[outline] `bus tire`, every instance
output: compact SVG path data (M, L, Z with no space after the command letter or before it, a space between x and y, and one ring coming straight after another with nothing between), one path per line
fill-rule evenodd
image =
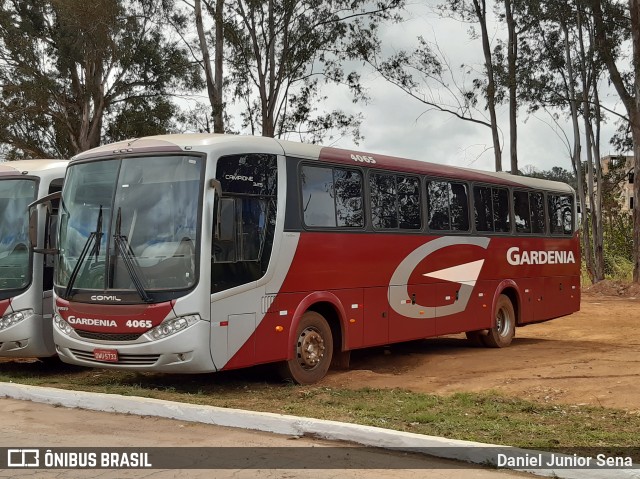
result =
M506 347L510 345L515 334L515 325L516 321L514 308L509 298L505 295L501 294L498 299L495 312L495 325L488 330L488 334L482 337L483 342L487 347L500 348Z
M297 384L304 385L316 383L325 376L332 362L333 350L333 339L331 329L323 316L315 311L307 311L303 315L298 325L293 346L293 358L282 365L281 374L285 380L291 380Z

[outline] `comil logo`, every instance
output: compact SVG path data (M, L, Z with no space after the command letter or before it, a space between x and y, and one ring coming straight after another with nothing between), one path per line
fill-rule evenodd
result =
M507 252L506 256L508 263L514 266L533 264L560 264L575 263L575 258L572 251L522 251L522 253L518 247L512 247Z
M37 449L7 449L7 466L11 468L37 468L40 464L40 451Z
M91 295L91 300L96 301L113 301L120 302L121 300L118 296L112 295L93 295L92 297Z

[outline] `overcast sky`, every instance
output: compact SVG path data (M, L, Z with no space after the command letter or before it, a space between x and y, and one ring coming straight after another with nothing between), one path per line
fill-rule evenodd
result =
M424 105L372 73L363 76L372 100L367 104L350 107L363 112L364 120L362 127L363 141L357 146L348 138L337 139L330 146L358 149L364 151L493 171L494 163L490 128L457 119L448 114L431 111ZM440 18L432 9L441 0L425 0L424 4L408 6L407 20L401 24L388 27L383 31L383 46L389 51L415 48L419 34L432 41L436 40L453 65L472 64L480 71L483 58L480 40L471 40L468 31L469 25L452 20ZM550 117L544 113L528 117L524 108L519 111L519 168L530 165L540 170L547 170L555 166L571 169L566 143L552 127ZM508 107L504 105L499 108L499 125L502 131L503 149L503 169L510 169L508 134ZM612 120L602 128L602 155L614 153L608 141L616 129ZM609 105L622 108L614 92L601 95ZM349 98L338 93L335 102L345 109L349 108ZM495 25L491 33L495 38L505 34L500 26ZM565 133L572 142L570 125L566 123Z

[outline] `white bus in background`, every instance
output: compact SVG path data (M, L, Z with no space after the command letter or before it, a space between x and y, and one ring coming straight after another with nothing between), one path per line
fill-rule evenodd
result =
M30 253L29 242L29 204L61 190L68 160L24 160L0 163L0 357L50 357L56 354L52 334L52 306L53 256ZM56 205L55 201L47 203L53 207L40 207L36 212L40 235L38 245L44 244L45 236L55 231Z

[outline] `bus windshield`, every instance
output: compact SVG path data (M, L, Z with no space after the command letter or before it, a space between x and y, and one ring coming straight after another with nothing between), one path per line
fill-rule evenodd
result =
M157 292L183 290L193 287L197 280L197 265L200 180L203 160L196 156L168 155L94 161L70 166L64 188L60 210L59 250L55 282L63 297L70 297L74 291L91 290L105 291L110 290L137 293L144 302L154 300L148 295Z
M28 286L31 280L29 252L28 247L28 205L36 199L37 187L36 181L28 179L7 179L0 181L0 290L11 290L22 289Z

